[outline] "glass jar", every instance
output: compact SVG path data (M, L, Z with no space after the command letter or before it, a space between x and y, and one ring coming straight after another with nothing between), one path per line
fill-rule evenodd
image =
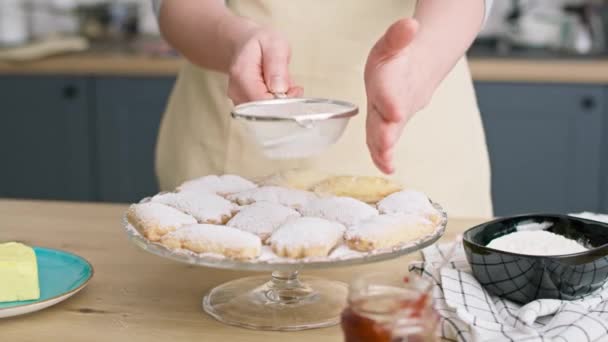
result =
M427 292L429 282L421 277L411 274L406 276L393 273L373 273L356 278L349 287L348 303L341 317L341 324L346 342L373 342L438 341L436 331L439 316L433 307L431 293Z

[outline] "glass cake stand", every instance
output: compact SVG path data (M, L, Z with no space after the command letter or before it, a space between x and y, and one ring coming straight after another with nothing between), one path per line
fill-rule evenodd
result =
M257 276L240 278L217 286L208 292L203 299L202 306L205 312L223 323L252 329L265 330L294 331L332 326L339 323L341 313L346 304L347 292L347 285L342 282L315 277L299 276L302 270L330 268L371 263L392 259L417 251L434 243L443 235L447 222L447 215L439 205L434 203L441 215L441 219L433 233L412 242L391 248L364 253L355 253L343 257L299 260L278 258L264 261L240 261L209 254L198 254L187 251L177 251L171 250L157 243L150 242L125 220L125 229L130 240L142 249L158 256L189 264L214 268L248 271L270 271L272 276Z

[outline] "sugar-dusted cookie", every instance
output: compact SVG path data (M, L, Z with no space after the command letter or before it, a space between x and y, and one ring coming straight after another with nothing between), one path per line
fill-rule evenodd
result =
M317 184L330 176L329 174L317 170L309 169L292 169L279 172L262 178L258 180L258 184L265 186L278 186L303 190L310 190L313 185Z
M186 249L198 253L214 253L223 255L229 258L241 260L257 258L261 251L261 241L257 235L234 228L223 226L207 224L197 224L180 228L164 236L161 240L161 244L171 249Z
M277 229L272 235L269 240L272 250L278 255L284 257L295 258L318 257L327 256L332 249L341 241L345 228L342 224L315 217L304 217L295 219L289 221Z
M417 215L399 214L385 214L372 217L348 228L345 234L345 239L348 246L354 250L363 251L370 251L376 249L387 248L418 239L433 232L435 226L432 222L425 218Z
M307 216L318 217L333 221L337 221L347 226L353 225L361 220L366 219L372 216L378 215L378 211L370 205L356 199L347 197L326 197L312 200L306 205L301 210L302 215Z
M221 176L213 175L205 176L184 182L176 189L180 192L185 192L189 191L198 192L209 192L223 196L232 193L239 192L251 189L256 188L256 184L246 179L236 175L228 175L230 174Z
M398 213L424 216L436 223L442 218L439 213L431 203L427 196L421 192L413 190L404 190L392 194L388 196L379 202L378 202L377 207L380 212L384 214L398 214Z
M393 181L381 177L361 176L334 176L324 180L312 187L313 191L319 194L328 194L336 196L351 197L367 203L375 203L388 195L401 190L401 186Z
M127 212L127 220L147 238L151 241L159 241L161 237L170 232L175 230L180 227L186 225L196 224L197 222L195 218L169 206L160 203L150 202L131 205Z
M238 206L220 196L210 193L185 192L181 193L165 193L154 196L151 201L168 205L188 214L193 216L201 223L222 224L228 221L238 210Z
M275 186L263 186L258 188L252 189L237 193L232 194L227 196L228 199L236 202L241 205L246 205L261 201L269 202L284 205L296 209L300 209L310 201L316 197L313 193L306 191L296 189L292 189Z
M269 237L275 229L290 219L296 218L301 215L293 209L275 203L267 202L256 202L252 204L244 207L230 220L226 225L258 235L264 241Z

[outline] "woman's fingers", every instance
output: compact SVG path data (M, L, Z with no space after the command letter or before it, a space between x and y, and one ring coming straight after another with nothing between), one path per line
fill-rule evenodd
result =
M418 22L412 18L404 18L397 21L390 26L382 37L377 42L373 49L373 53L381 60L389 59L402 51L411 43L415 36L418 29Z
M379 73L369 81L367 85L373 98L375 108L382 118L387 121L398 123L405 119L406 115L398 102L399 95L396 88L408 86L405 84L399 84L404 82L391 75L380 75L384 72L383 68L379 68L377 72Z
M303 92L301 88L291 86L288 68L290 57L290 50L288 42L276 32L267 29L257 31L244 43L239 48L229 70L228 97L236 104L252 101L273 98L275 93L286 93L291 96L301 96Z
M398 132L397 124L384 120L376 108L372 107L368 109L368 114L366 120L366 129L367 143L370 154L375 165L383 172L389 174L395 171L392 163L393 149L396 139L395 132Z
M407 70L409 61L406 52L414 39L418 30L418 22L411 18L405 18L397 21L391 25L370 51L365 70L365 81L368 104L368 113L366 125L367 143L370 153L375 164L382 172L390 174L394 172L393 158L394 148L401 134L402 130L412 113L408 105L411 86L408 82L407 74L402 70Z
M269 93L262 75L261 60L262 53L259 45L252 40L241 48L237 56L231 66L228 75L228 96L235 104L268 98Z
M302 87L298 86L292 86L288 91L286 95L291 98L300 97L302 97L304 92L304 90Z
M236 76L229 77L228 92L228 96L233 102L236 105L247 102L258 100L270 99L274 96L267 91L265 83L262 79L249 78L243 75Z
M260 40L262 55L262 72L264 80L268 90L273 93L286 93L289 89L289 73L288 69L290 57L290 48L287 42L283 39L277 36L271 36Z

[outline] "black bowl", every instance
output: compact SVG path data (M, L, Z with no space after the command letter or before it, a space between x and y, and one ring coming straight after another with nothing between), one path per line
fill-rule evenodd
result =
M484 288L495 295L520 303L526 303L536 299L544 298L572 300L584 297L601 287L608 277L608 224L590 220L562 215L549 215L534 214L497 219L471 228L464 233L463 242L465 253L474 275ZM541 256L518 254L485 247L491 240L515 231L518 223L549 222L553 225L546 230L579 241L584 241L589 250L579 253L554 256Z

